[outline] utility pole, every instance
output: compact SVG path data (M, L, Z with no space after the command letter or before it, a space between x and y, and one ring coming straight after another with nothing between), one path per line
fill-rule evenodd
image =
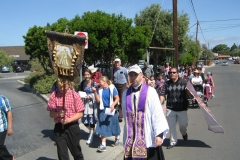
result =
M196 34L196 42L197 44L198 36L198 30L199 22L197 21Z
M175 47L174 54L174 68L175 66L178 70L178 30L177 17L178 19L177 12L177 0L173 0L173 33L174 49Z

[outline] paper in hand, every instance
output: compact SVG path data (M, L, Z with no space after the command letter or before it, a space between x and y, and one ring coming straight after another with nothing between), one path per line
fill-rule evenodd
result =
M80 91L78 92L81 98L86 98L87 95L86 92Z
M111 109L109 108L105 108L105 114L107 115L111 115L112 117L115 113L115 108L111 113Z

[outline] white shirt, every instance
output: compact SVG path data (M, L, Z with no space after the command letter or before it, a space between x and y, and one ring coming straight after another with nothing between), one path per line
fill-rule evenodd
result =
M168 124L164 115L163 112L158 95L155 89L151 87L148 87L147 99L146 101L145 112L144 119L145 117L144 124L144 128L146 144L147 148L151 147L155 147L155 139L159 134L163 133L163 141L166 137L167 132L168 134L169 129ZM124 119L124 125L123 142L124 147L125 145L127 132L126 125L127 125L126 120L126 94L127 90L125 90L122 95L122 111ZM139 95L140 91L133 93L132 94L132 99L133 100L134 93L136 96L136 104L138 104L139 99ZM134 106L132 101L132 110L134 111Z
M203 81L201 77L201 76L197 77L193 77L192 80L193 85L194 84L198 83L202 83Z

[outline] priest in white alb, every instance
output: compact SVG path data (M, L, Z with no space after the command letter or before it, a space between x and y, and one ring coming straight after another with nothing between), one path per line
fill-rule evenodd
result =
M142 81L143 77L141 68L137 65L132 65L129 69L128 73L131 86L123 92L122 99L122 108L124 120L124 128L123 143L125 152L124 155L124 160L164 160L164 155L161 146L169 130L168 124L164 115L157 92L153 87L148 87L148 85Z

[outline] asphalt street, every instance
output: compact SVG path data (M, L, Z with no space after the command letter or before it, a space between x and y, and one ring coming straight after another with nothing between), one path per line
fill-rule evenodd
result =
M240 64L233 64L229 60L229 66L225 66L217 65L211 68L207 68L206 71L212 71L215 84L215 98L209 101L209 108L215 116L218 121L225 129L225 134L214 133L208 130L207 123L200 109L188 109L188 116L189 120L188 129L189 141L183 141L180 133L178 130L178 137L179 141L177 146L171 149L165 149L169 142L169 136L164 140L163 149L166 160L174 159L179 160L234 160L239 159L240 154L239 149L240 140L239 135L240 128L239 124L240 102L239 94L240 88ZM14 135L6 138L6 144L12 154L20 160L30 160L34 159L41 160L52 160L57 159L56 148L53 144L54 137L52 130L54 125L53 120L49 118L49 114L46 110L46 103L41 99L24 88L21 84L17 82L17 78L13 79L0 79L0 92L9 98L14 112L14 127L13 125ZM113 139L109 139L107 146L107 152L99 154L95 151L100 141L96 135L94 145L88 147L85 143L87 136L87 131L84 127L80 125L82 137L81 144L86 160L111 160L115 159L120 160L124 155L119 153L124 149L120 146L116 147L110 147Z
M16 157L23 155L39 148L51 142L54 136L52 130L54 124L52 120L50 119L49 114L46 110L46 103L44 102L38 97L30 92L18 83L16 79L0 79L0 92L9 98L13 111L13 130L14 134L6 139L6 144L11 153Z

